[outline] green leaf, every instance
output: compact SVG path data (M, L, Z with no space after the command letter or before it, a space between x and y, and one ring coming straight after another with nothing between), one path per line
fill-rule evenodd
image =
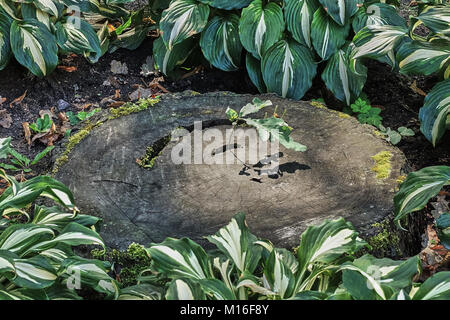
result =
M437 84L425 98L424 105L419 112L419 118L421 122L421 131L430 142L435 146L444 135L445 134L447 117L450 113L450 78Z
M359 97L365 84L367 77L367 68L362 64L360 60L352 59L350 56L352 48L348 45L334 54L328 62L326 67L321 76L328 89L333 93L335 97L349 105Z
M362 4L364 0L318 0L324 6L322 7L327 8L327 12L333 19L336 23L342 26L346 25L351 17L356 13L358 9L358 5Z
M399 127L397 131L403 136L414 136L415 134L413 130L405 127Z
M120 290L120 294L117 300L161 300L162 296L162 289L148 284L139 284L134 286L128 287Z
M271 118L259 119L244 119L248 125L253 126L256 128L261 139L264 141L270 140L271 141L277 140L284 146L289 149L300 152L303 152L307 150L307 147L303 145L292 140L290 136L292 130L283 119L272 117Z
M258 98L254 98L251 103L249 103L243 107L242 108L239 113L239 117L244 117L250 114L256 113L257 112L263 108L267 107L268 106L272 106L272 102L270 100L262 101Z
M76 17L71 17L61 24L60 22L55 25L56 29L56 39L63 53L68 53L70 52L82 55L89 59L90 62L94 63L98 61L102 54L102 52L99 39L96 33L90 24L84 20Z
M447 4L447 6L429 6L424 9L417 18L420 21L430 30L435 33L439 33L445 35L450 35L450 8Z
M23 3L21 6L21 12L24 19L35 19L41 22L45 25L46 25L49 30L52 31L53 24L50 18L49 14L39 9L33 4Z
M11 26L11 44L12 50L17 61L28 69L37 76L42 77L47 75L55 69L58 62L58 50L55 37L49 31L44 24L34 19L26 19L22 21L15 20Z
M329 264L345 253L350 254L355 252L361 248L366 243L357 237L358 235L351 223L347 222L342 218L334 220L326 220L321 224L317 226L310 226L301 236L300 247L299 245L297 253L299 264L299 271L300 275L304 274L306 271L311 270L315 264Z
M291 265L286 262L290 260L284 256L292 257L292 254L288 251L273 249L269 256L269 257L264 265L264 282L268 283L271 291L275 293L283 299L291 297L294 293L296 281L295 274L296 269L291 269Z
M442 213L440 217L436 220L436 225L438 232L438 236L440 241L444 246L447 250L450 250L450 213Z
M4 159L8 157L10 147L11 137L6 137L8 138L0 138L0 159Z
M390 25L402 27L407 29L406 21L398 14L396 9L394 6L384 3L372 3L368 5L365 5L359 9L352 21L352 24L354 32L357 33L366 26L371 25Z
M220 9L230 10L237 9L241 9L248 6L252 1L253 0L231 0L233 1L227 0L199 0L202 2L211 6L212 7Z
M272 45L280 40L283 34L285 27L282 8L278 4L271 2L267 3L263 3L263 0L254 0L248 7L243 9L239 23L239 34L243 47L256 58L261 59L263 55Z
M346 263L339 268L344 271L343 280L343 285L355 299L362 299L373 298L377 296L383 300L390 299L394 293L402 289L406 289L412 286L413 277L421 271L421 266L419 257L415 256L405 261L395 261L387 258L379 259L367 254L351 262ZM355 272L360 274L355 276Z
M153 46L153 51L155 62L159 69L166 75L175 69L175 67L182 65L186 60L194 48L195 42L192 38L187 39L181 43L174 46L172 50L168 50L163 41L161 37L154 41Z
M166 300L206 300L206 297L199 283L194 281L191 279L174 279L170 284L166 294Z
M421 285L419 289L412 298L414 300L450 300L450 272L446 271L442 271L444 272L439 272L435 274L429 278Z
M160 28L162 33L162 37L166 45L168 50L172 50L174 46L195 35L203 31L207 23L210 10L208 5L203 4L195 0L173 0L168 9L164 10L162 16L160 23Z
M47 153L51 152L54 148L54 146L48 146L41 152L37 154L33 160L30 165L33 165L40 161Z
M246 55L246 68L250 79L260 93L266 92L267 91L262 74L261 69L261 61L257 59L251 54L247 52Z
M253 273L256 268L261 257L262 247L255 245L257 238L251 233L246 225L244 213L239 213L234 216L229 224L225 227L220 229L215 235L209 236L207 238L210 242L216 245L220 251L224 253L235 265L241 274L245 272Z
M355 47L352 52L352 58L356 59L361 58L371 58L375 59L384 57L387 55L392 63L396 64L394 50L401 43L408 33L407 29L402 27L381 25L371 25L365 27L355 35L353 42Z
M409 174L404 182L400 186L399 190L394 197L395 217L394 221L401 227L400 220L409 214L409 213L423 209L430 199L438 194L444 186L450 184L450 166L431 166Z
M60 268L58 272L59 277L63 278L63 285L68 286L78 284L75 282L79 279L81 288L86 287L92 288L98 292L107 294L109 296L119 297L119 288L117 282L110 277L107 272L109 272L101 261L73 256L64 260L61 264Z
M341 47L345 45L350 29L350 25L348 24L341 26L328 16L324 9L320 8L315 13L313 18L311 36L313 45L317 53L323 60L327 60L337 52Z
M263 78L269 92L273 92L285 98L301 99L309 88L312 86L312 81L316 74L317 66L311 52L307 48L292 40L281 40L275 44L264 54L261 67Z
M235 110L228 107L226 111L226 114L228 118L231 121L229 122L233 122L237 120L238 118L238 114Z
M8 64L12 53L10 43L10 29L12 20L11 20L10 16L6 14L7 13L0 9L0 70L4 69Z
M57 278L57 275L55 270L49 262L43 257L39 256L35 256L27 259L14 259L15 277L10 280L18 286L30 289L40 289L44 288L49 287L54 283Z
M47 197L53 200L67 208L74 210L76 210L73 195L68 188L61 183L49 177L41 176L36 177L22 183L18 183L14 178L7 175L0 170L0 177L7 180L10 185L3 193L0 197L0 213L5 214L5 211L21 212L21 209L24 208L35 200L40 196Z
M399 49L397 53L397 59L399 62L400 72L407 74L431 75L438 72L443 69L443 68L450 59L450 49L448 43L449 42L436 40L431 42L415 41L404 43Z
M239 68L241 60L242 46L239 37L238 27L239 23L239 17L234 14L223 16L216 16L210 20L201 35L200 42L200 46L205 57L212 65L219 69L226 71L233 71Z
M44 12L57 18L59 17L59 10L56 2L52 0L33 0L33 3L36 7Z
M233 292L233 291L228 288L223 281L221 281L217 279L201 279L203 280L199 280L199 282L201 286L203 291L206 295L212 299L217 300L237 300L237 298Z
M44 241L51 239L53 239L55 235L54 231L47 227L27 224L17 225L15 224L8 227L0 236L0 250L7 250L20 256L21 256L27 252L29 248Z
M388 128L387 132L388 136L388 140L391 144L396 145L400 142L402 138L400 134L396 131L394 130L390 130L390 128Z
M187 238L179 239L168 238L160 244L151 244L147 250L153 260L155 269L166 274L170 278L188 277L194 279L201 279L212 278L212 272L210 262L206 253L202 247L191 240Z
M304 44L310 48L312 48L311 35L311 26L313 19L314 14L319 7L316 0L285 0L284 14L286 20L287 28L292 35L294 39L300 43Z

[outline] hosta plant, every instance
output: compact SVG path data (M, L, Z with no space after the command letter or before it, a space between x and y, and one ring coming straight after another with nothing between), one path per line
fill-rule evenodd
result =
M107 273L108 267L103 261L82 258L74 253L73 248L79 245L99 245L104 247L104 243L96 231L100 219L95 217L79 214L73 202L73 195L65 186L51 178L42 176L20 183L0 170L0 177L8 182L9 186L0 197L0 213L3 217L0 221L0 300L36 299L41 300L66 299L80 299L77 289L88 288L112 298L119 296L119 286ZM29 207L39 197L46 197L52 199L65 210L55 206L49 207L35 205L33 213L29 214Z
M373 0L286 0L273 1L250 0L171 0L169 7L162 12L159 28L161 36L154 42L153 50L156 64L166 75L183 64L190 55L202 54L211 65L226 72L246 68L250 78L260 92L273 92L283 97L300 99L310 87L319 69L323 69L321 77L328 89L340 100L349 106L360 94L367 78L367 69L361 62L351 57L352 47L350 41L355 33L367 25L392 25L406 28L405 23L396 12L396 0L381 1ZM318 68L318 63L323 63L323 68Z
M420 261L417 256L403 261L395 261L388 259L378 259L366 254L356 260L354 254L367 245L358 235L352 225L342 219L328 220L317 226L310 226L301 236L300 244L295 254L287 250L274 247L269 241L261 240L251 233L246 223L244 213L238 213L229 224L207 239L216 246L216 250L206 251L198 244L187 238L180 239L168 238L163 242L151 244L147 249L152 260L151 267L143 272L139 283L132 292L127 291L126 299L179 299L190 300L270 299L448 299L450 295L450 282L449 272L438 273L421 285L413 282L414 278L420 271Z
M13 57L35 75L41 77L46 76L54 70L58 63L58 53L73 53L83 55L91 62L96 62L107 51L110 46L134 48L137 41L140 45L148 30L147 24L143 23L143 11L131 14L123 8L123 4L133 0L29 0L25 1L7 0L0 0L0 70L4 69ZM106 19L119 22L120 27L116 29ZM139 25L139 31L144 33L143 37L138 34L135 24Z
M363 58L378 59L388 63L395 69L406 75L437 75L442 79L425 98L424 106L420 110L419 116L421 123L421 131L430 142L434 145L444 136L446 129L450 127L450 7L449 1L420 1L420 7L419 16L410 19L409 29L404 26L384 25L377 25L367 26L357 33L354 39L354 47L351 56L359 61ZM430 32L425 36L418 35L415 31L420 24L426 26Z
M437 195L441 191L443 187L450 184L450 166L432 166L410 173L400 187L394 198L395 212L395 222L401 227L400 221L411 213L422 209L426 206L429 200Z

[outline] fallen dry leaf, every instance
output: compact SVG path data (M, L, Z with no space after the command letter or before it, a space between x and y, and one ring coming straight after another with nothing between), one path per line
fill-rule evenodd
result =
M77 108L83 110L88 109L91 105L92 107L92 103L87 103L80 106L77 106Z
M423 96L427 96L427 93L426 93L421 89L417 87L417 82L416 80L411 84L410 88L416 93Z
M121 101L118 101L114 102L108 105L107 107L110 108L116 108L121 106L125 104L127 102Z
M3 97L0 96L0 106L5 102L6 102L7 99Z
M13 122L11 117L9 113L8 113L6 109L1 109L0 112L0 126L2 126L4 128L10 128L12 123Z
M57 117L54 112L55 111L51 110L45 109L47 110L40 110L39 112L39 116L42 118L44 118L46 114L47 115L52 119L53 118L57 118Z
M77 69L77 67L73 66L65 66L59 65L58 68L59 69L64 71L67 72L71 73L76 71Z
M19 104L23 101L26 96L27 92L27 89L24 93L24 94L17 98L13 100L10 104L10 108L12 108L14 104Z
M120 89L116 89L115 92L114 99L120 99L121 98Z
M141 99L141 98L146 99L152 96L153 93L151 89L143 88L144 87L139 87L139 88L130 94L129 93L129 98L131 101L135 101Z
M23 122L22 125L24 132L24 136L26 140L28 145L31 146L31 132L29 127L29 123L27 122Z

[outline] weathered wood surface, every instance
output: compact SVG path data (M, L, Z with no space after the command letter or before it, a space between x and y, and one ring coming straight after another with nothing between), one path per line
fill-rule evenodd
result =
M93 129L88 136L71 151L68 162L59 167L55 177L67 185L74 192L77 204L84 213L101 216L104 220L102 235L110 247L123 248L133 241L145 244L162 241L166 237L188 237L205 244L203 237L214 233L228 222L235 213L242 211L247 214L247 221L253 233L283 247L298 246L300 234L308 225L320 223L324 219L343 217L354 224L363 233L370 229L372 224L383 219L392 211L394 190L405 163L404 154L375 135L373 127L360 125L357 120L307 103L281 99L271 95L260 96L261 99L270 99L278 108L278 114L287 109L284 119L294 128L292 138L308 146L308 150L302 153L280 148L283 155L280 159L282 175L275 179L258 175L254 169L249 170L250 176L239 174L244 166L239 163L232 165L174 165L170 157L174 142L169 143L156 160L153 169L144 169L136 163L136 159L142 157L147 147L169 134L174 128L192 126L195 121L224 119L227 106L238 110L255 96L218 93L199 95L185 93L164 96L160 102L147 110L107 121ZM391 152L391 171L388 178L380 180L372 170L376 162L371 157L383 151ZM55 157L62 154L63 145Z

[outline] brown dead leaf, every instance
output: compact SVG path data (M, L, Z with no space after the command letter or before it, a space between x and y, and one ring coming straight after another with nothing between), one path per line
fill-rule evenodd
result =
M71 73L76 71L77 69L77 67L73 66L65 66L59 65L58 68L59 69L64 71L67 72Z
M31 146L31 132L29 127L29 123L27 122L23 122L22 125L24 131L24 135L28 145Z
M0 96L0 106L5 102L6 102L7 99Z
M23 101L26 96L27 92L27 89L24 93L24 94L17 98L13 100L10 104L10 108L12 108L14 104L19 104Z
M9 113L8 113L6 109L1 109L0 112L0 126L1 126L6 129L11 127L12 122L13 122L11 117Z
M121 98L120 89L116 89L115 92L114 99L120 99Z
M83 110L88 109L91 105L92 107L92 103L88 103L84 104L82 106L78 106L77 108Z
M111 33L115 31L116 29L112 24L108 24L107 27L108 27L108 31Z
M69 120L65 113L64 112L60 112L59 114L58 112L58 117L61 122L64 123L69 121Z
M423 96L427 96L427 93L426 93L421 89L417 87L417 82L416 80L411 84L410 88L416 93Z
M46 114L47 115L51 118L49 119L56 118L58 117L55 114L53 110L50 110L46 109L44 110L40 110L39 112L39 116L42 118L44 118Z
M162 77L156 77L149 83L149 87L152 89L158 89L162 91L164 93L170 93L169 91L160 84L160 82L164 82L164 78Z
M108 105L107 107L110 108L116 108L121 106L125 104L127 102L121 101L118 101L114 102Z

